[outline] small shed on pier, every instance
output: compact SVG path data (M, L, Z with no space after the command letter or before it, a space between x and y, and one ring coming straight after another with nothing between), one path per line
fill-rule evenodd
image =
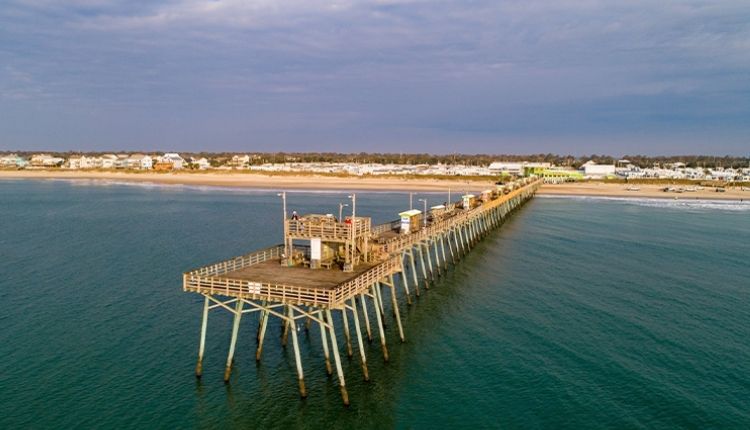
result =
M399 213L401 221L400 226L400 232L403 234L409 234L417 231L420 229L422 218L422 212L415 209L410 210Z

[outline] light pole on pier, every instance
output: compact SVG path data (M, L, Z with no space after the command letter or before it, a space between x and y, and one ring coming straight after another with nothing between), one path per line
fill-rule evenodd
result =
M354 232L357 224L356 219L356 194L352 194L347 197L352 200L352 219L351 217L348 245L346 260L345 264L344 271L352 271L354 266L355 243L354 238L355 237Z
M427 224L427 200L426 198L424 199L419 199L417 200L424 203L423 222L423 226L426 226Z
M338 221L339 223L343 222L342 219L343 214L342 216L343 207L347 207L350 205L347 203L340 202L339 205L339 214Z
M282 197L283 207L283 230L284 238L283 236L284 250L284 256L282 260L282 264L288 265L289 257L289 253L287 235L288 232L287 217L286 192L284 191L276 195Z

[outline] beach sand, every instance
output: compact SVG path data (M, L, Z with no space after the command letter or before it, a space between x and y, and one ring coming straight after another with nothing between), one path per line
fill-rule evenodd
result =
M36 170L0 171L0 179L50 179L128 181L165 184L234 187L281 190L343 190L439 192L450 189L457 195L465 191L475 193L493 186L493 181L480 181L396 178L358 177L339 177L308 175L269 175L236 172L198 173L177 172L163 173L146 172L140 173L95 171ZM750 191L743 191L738 188L732 188L720 193L709 187L693 192L674 193L660 191L666 186L662 184L647 185L638 183L639 191L627 191L628 185L597 182L578 182L580 183L546 184L539 190L539 194L554 195L647 198L663 198L688 200L703 199L726 200L750 200Z
M446 191L450 188L456 195L465 191L475 192L493 187L494 181L480 181L394 178L360 177L339 177L312 175L267 175L252 173L231 172L213 173L190 173L184 172L156 173L150 172L136 173L95 171L9 170L0 172L0 179L53 179L86 180L129 181L151 183L252 188L280 190L343 190L396 191Z
M539 190L539 194L552 195L588 196L611 197L642 198L660 198L686 200L750 200L750 190L744 192L739 188L727 188L725 192L716 192L713 187L705 187L701 190L678 193L661 191L668 185L660 184L642 184L632 185L596 182L576 182L578 183L546 184ZM638 187L639 191L629 191L627 187ZM687 188L685 185L675 187Z

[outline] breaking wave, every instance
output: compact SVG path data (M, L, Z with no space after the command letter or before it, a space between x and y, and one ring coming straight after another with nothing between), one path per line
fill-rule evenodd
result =
M693 211L750 211L750 197L747 201L727 200L689 199L646 198L620 197L596 196L553 195L538 195L537 198L560 198L585 201L609 201L646 207L673 209Z

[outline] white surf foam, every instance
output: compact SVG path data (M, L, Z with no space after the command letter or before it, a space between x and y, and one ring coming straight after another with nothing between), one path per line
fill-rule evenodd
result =
M610 201L636 205L646 207L663 208L683 210L702 211L713 211L717 210L728 211L750 211L750 201L693 199L643 198L625 197L590 196L568 195L539 195L536 197L548 199L560 198L585 201Z

